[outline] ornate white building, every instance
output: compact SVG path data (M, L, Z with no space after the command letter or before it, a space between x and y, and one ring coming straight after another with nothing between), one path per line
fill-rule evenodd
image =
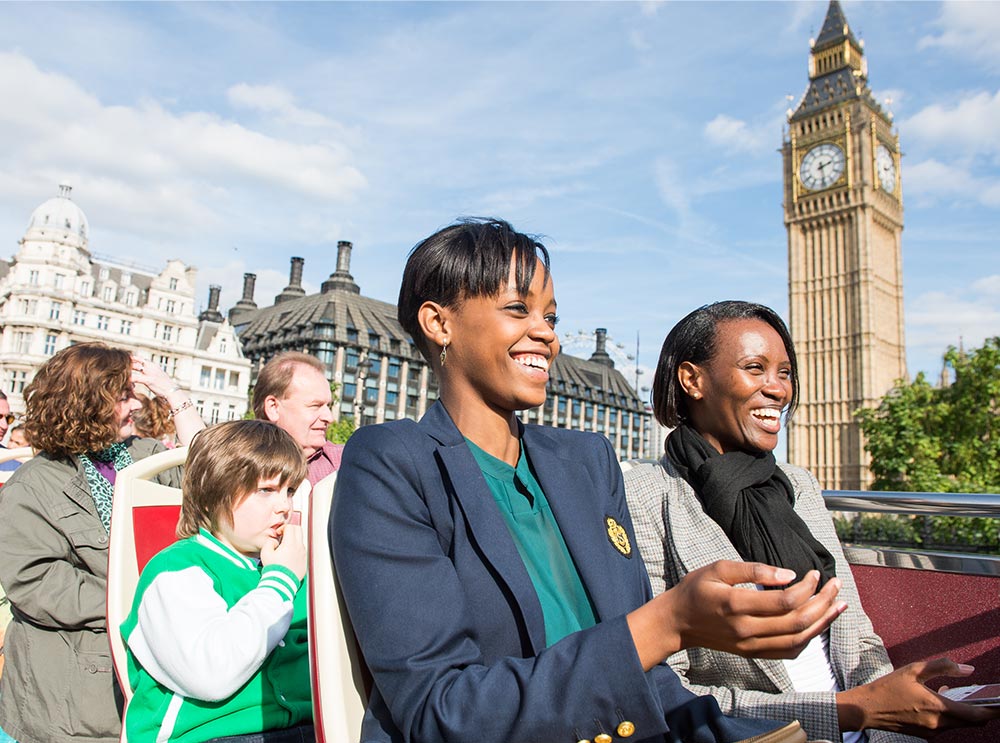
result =
M208 310L195 314L195 268L171 259L159 273L105 257L97 258L89 251L87 218L70 197L71 186L62 184L59 195L43 203L32 214L16 255L10 262L0 262L0 386L10 399L12 410L23 411L23 390L41 364L57 351L76 342L101 341L155 361L190 393L204 419L210 423L242 417L246 409L251 367L231 326L218 310L219 286L210 287Z

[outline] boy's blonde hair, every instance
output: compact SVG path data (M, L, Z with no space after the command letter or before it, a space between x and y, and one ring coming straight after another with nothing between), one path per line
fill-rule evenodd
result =
M233 509L257 488L260 480L278 477L281 483L295 490L307 476L307 468L302 451L290 435L270 422L255 420L238 420L219 424L199 432L191 443L183 478L183 497L177 533L180 538L194 536L202 527L215 533L222 517L231 524Z

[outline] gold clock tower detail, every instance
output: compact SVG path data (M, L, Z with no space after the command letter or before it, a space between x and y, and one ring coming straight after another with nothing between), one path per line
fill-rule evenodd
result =
M787 135L783 144L784 218L788 233L789 289L789 324L798 355L801 405L789 430L788 459L814 472L823 487L830 489L864 489L871 480L861 432L852 414L860 407L873 405L905 374L901 245L903 218L899 143L890 117L872 97L862 45L851 31L838 1L831 0L821 32L813 44L809 61L809 87L796 109L789 112Z

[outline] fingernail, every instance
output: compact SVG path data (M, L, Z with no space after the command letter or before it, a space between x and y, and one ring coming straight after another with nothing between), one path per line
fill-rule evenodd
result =
M775 573L775 578L780 581L789 582L793 580L796 576L795 572L791 570L782 568L778 568Z
M971 665L965 664L958 664L959 669L965 672L970 673L974 671L975 667Z

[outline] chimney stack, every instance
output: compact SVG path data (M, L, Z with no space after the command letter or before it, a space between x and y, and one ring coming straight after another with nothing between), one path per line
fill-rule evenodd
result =
M199 321L204 321L221 323L224 319L218 308L221 290L221 286L217 285L209 285L209 295L208 308L204 311L200 313L198 317Z
M229 319L232 323L234 316L241 313L258 309L253 299L254 290L256 278L256 274L252 273L244 273L243 297L238 301L234 307L229 310Z
M597 328L595 332L596 340L596 345L595 352L591 355L590 360L604 365L614 369L614 362L606 350L607 332L606 328Z
M305 295L305 291L301 286L304 261L303 257L292 257L291 260L289 283L281 293L275 297L274 304L278 304L282 302L297 298Z
M321 290L323 294L337 290L360 294L360 288L354 281L353 277L350 273L350 265L352 246L350 241L340 240L338 244L338 250L336 271L322 285Z

